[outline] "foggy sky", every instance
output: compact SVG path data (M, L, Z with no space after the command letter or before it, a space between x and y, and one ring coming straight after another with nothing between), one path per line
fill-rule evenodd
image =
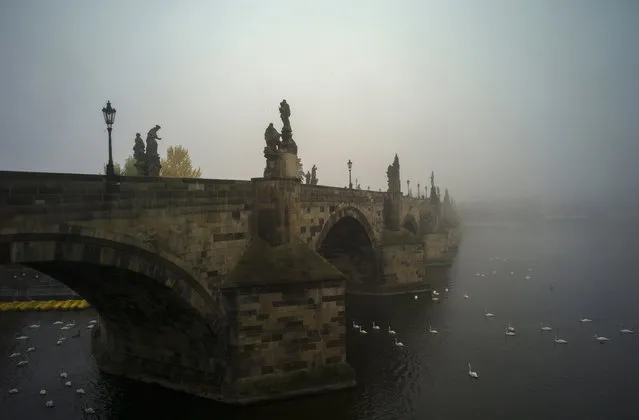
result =
M441 188L448 187L458 200L492 197L582 196L613 187L616 194L633 192L639 173L639 1L553 0L329 1L113 1L105 2L4 0L0 6L0 170L98 173L107 159L107 134L100 109L110 99L117 111L113 134L115 161L122 162L132 151L134 137L160 123L160 153L164 155L167 145L182 144L190 150L194 163L202 168L203 177L247 179L263 175L264 130L270 121L281 130L277 104L285 97L291 106L291 125L305 168L316 164L321 185L345 186L348 182L347 161L353 160L353 182L357 177L363 188L386 188L385 170L397 152L400 158L403 190L409 178L414 193L418 182L425 186L432 169Z

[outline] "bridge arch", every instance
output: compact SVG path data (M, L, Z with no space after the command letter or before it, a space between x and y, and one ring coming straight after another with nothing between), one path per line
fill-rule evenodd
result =
M404 221L403 222L402 227L412 233L416 236L419 236L419 225L416 219L413 215L409 213L404 217Z
M375 234L367 218L359 208L349 206L341 208L335 211L324 224L316 242L316 251L329 261L348 278L347 289L354 289L376 281L378 279L377 272L377 262Z
M93 228L63 225L32 227L27 231L0 232L0 265L17 263L35 269L56 279L75 291L92 305L100 315L100 327L94 334L94 343L98 342L102 361L98 360L100 367L109 372L156 382L160 372L212 371L220 369L220 364L211 360L222 361L225 348L225 321L220 306L194 275L171 259L161 255L150 246L125 235L99 232Z

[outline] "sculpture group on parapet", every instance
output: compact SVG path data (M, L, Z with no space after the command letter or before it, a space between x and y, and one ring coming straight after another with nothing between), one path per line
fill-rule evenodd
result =
M316 165L313 165L310 172L308 170L305 176L306 184L311 185L317 185L318 181L317 174L317 169Z
M264 156L267 160L267 166L264 172L265 177L272 173L274 166L280 152L295 154L296 156L298 150L295 142L292 136L292 131L290 123L291 110L289 105L284 98L279 106L280 117L282 121L283 126L280 134L271 122L264 133L266 145L264 149Z
M158 151L158 145L157 141L162 139L158 137L157 132L161 127L157 125L148 132L146 140L146 147L141 137L140 133L136 133L135 143L133 148L134 154L135 166L139 175L146 176L150 176L159 177L161 166L161 160Z

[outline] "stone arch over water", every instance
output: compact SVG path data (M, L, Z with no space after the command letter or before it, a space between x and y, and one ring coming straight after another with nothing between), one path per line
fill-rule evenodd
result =
M100 327L94 331L94 350L99 367L104 371L148 382L167 383L188 380L189 376L200 377L203 373L220 384L224 374L226 343L226 328L223 314L215 300L193 274L171 260L160 255L145 244L138 244L131 238L110 233L101 233L89 228L62 226L35 229L31 232L0 233L0 265L17 263L41 272L63 283L88 301L100 315Z
M348 278L347 289L351 289L378 281L378 259L376 253L376 247L374 231L364 214L355 207L345 207L334 212L324 225L316 243L316 248L319 253L341 271Z

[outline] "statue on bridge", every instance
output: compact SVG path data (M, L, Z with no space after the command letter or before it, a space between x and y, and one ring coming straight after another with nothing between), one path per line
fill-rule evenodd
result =
M147 176L148 174L147 162L146 161L145 145L140 133L136 133L135 142L133 149L133 157L135 162L134 165L137 170L137 175L142 176Z
M290 119L289 121L291 114L290 107L286 101L285 99L280 103L279 110L281 119L284 125L284 127L289 127L290 129Z
M317 185L318 181L317 174L317 169L316 165L313 165L311 171L310 184L313 185Z
M305 183L310 186L312 178L311 173L312 172L308 171L307 172L305 175Z
M388 192L393 193L401 193L400 172L400 167L399 160L397 154L396 154L393 161L392 165L389 165L387 170Z
M283 126L281 134L282 140L280 150L286 152L290 153L297 154L297 146L295 142L292 137L292 130L290 125L290 121L291 111L289 105L284 98L280 104L279 109L281 119L283 123Z
M271 122L266 130L264 135L266 144L266 149L265 147L264 153L272 153L277 152L281 144L280 140L281 136L279 132L275 128Z
M158 145L157 140L161 140L161 138L157 136L157 132L161 127L157 125L150 130L147 135L146 142L146 160L148 175L156 177L159 176L161 167L160 158L158 152Z

